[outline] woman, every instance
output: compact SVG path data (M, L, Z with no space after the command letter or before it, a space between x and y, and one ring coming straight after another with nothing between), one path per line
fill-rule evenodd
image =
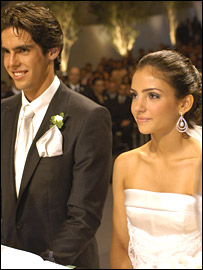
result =
M193 256L201 250L201 237L196 224L195 207L195 191L196 175L202 152L201 145L197 139L187 134L188 129L197 131L201 122L201 76L190 60L175 51L165 50L151 53L143 57L138 64L136 71L133 77L131 90L132 100L131 110L140 132L144 134L151 134L151 140L144 145L140 147L122 154L115 160L113 175L113 194L114 198L113 217L113 229L111 251L111 268L122 268L126 269L135 268L163 268L172 261L177 262L185 256Z

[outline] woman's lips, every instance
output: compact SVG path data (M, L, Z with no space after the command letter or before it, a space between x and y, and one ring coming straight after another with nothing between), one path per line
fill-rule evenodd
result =
M147 122L151 120L151 118L139 117L137 117L137 122L142 123L143 123Z

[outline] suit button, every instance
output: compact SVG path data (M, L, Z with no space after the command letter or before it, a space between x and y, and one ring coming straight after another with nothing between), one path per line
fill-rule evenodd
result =
M22 229L23 228L23 224L19 222L18 222L16 226L17 229Z

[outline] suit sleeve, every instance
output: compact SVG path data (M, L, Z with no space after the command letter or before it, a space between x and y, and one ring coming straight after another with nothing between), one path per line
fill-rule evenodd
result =
M67 203L67 219L61 226L54 238L49 245L49 248L52 252L56 262L62 264L73 264L76 259L94 237L97 230L101 223L102 213L107 193L112 166L112 139L110 114L107 109L101 106L94 109L84 122L79 136L77 140L74 154L75 163L73 169L73 184L71 194Z

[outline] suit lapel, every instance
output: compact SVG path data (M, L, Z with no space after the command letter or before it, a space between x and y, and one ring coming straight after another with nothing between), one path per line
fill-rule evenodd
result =
M10 128L7 128L6 137L5 135L3 148L6 147L5 151L3 151L4 155L3 159L6 159L5 166L7 166L7 168L11 168L8 171L8 177L9 181L12 181L11 185L12 189L12 192L16 199L15 179L14 154L15 156L15 143L17 128L18 119L19 113L21 106L21 94L17 94L19 95L16 95L16 99L14 101L11 105L7 107L7 111L5 115L5 121L4 123L8 124Z
M64 101L64 96L61 91L61 86L60 84L59 88L50 103L44 118L30 148L26 161L23 174L19 193L18 200L18 202L21 198L23 193L31 179L36 167L38 164L41 158L38 153L36 145L36 142L43 136L45 132L49 130L50 126L50 122L51 116L59 114L60 112L64 112L66 116L67 106L67 105Z

